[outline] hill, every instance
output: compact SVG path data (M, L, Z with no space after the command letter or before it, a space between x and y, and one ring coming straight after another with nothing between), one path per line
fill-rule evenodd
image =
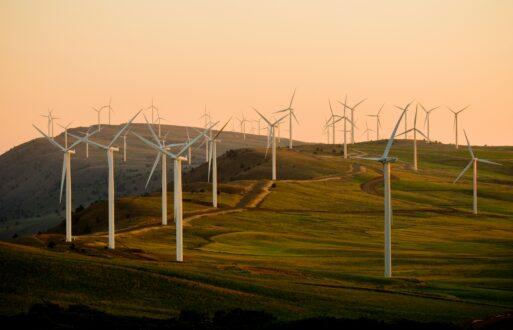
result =
M413 320L423 322L443 322L460 326L481 324L476 319L505 315L513 309L513 147L475 147L476 155L505 164L501 167L482 165L479 170L479 216L470 213L472 200L471 182L468 175L458 184L451 183L469 159L465 148L455 151L453 146L420 143L419 172L413 172L406 161L411 157L411 141L399 140L391 153L400 157L400 161L392 165L392 188L394 219L392 232L393 252L393 279L383 279L383 209L381 164L355 158L344 160L340 155L340 146L308 145L293 151L279 149L278 164L288 162L288 168L277 172L279 179L274 185L266 179L267 163L261 159L262 151L250 149L227 153L220 158L220 165L229 159L236 165L219 167L223 176L234 181L222 180L219 209L210 208L209 185L198 181L206 170L200 167L191 172L184 199L184 263L175 263L174 224L164 227L159 224L160 199L158 194L118 199L117 250L107 250L105 204L96 203L78 212L74 220L78 235L72 244L64 244L62 227L52 232L0 243L0 259L4 269L0 274L0 315L14 315L43 300L63 306L81 304L108 314L131 317L170 318L188 310L213 316L217 311L237 309L265 311L284 321L312 317L367 318L382 321ZM381 154L384 141L351 145L350 154L357 156ZM168 198L169 210L172 215L172 198Z
M33 233L55 225L63 219L64 204L59 204L59 195L62 166L62 154L44 138L37 138L14 148L0 156L0 229L0 237L7 238L16 233L20 235ZM73 202L74 207L87 206L93 202L105 200L107 195L107 163L104 151L89 146L89 158L85 157L85 145L81 144L76 149L76 154L72 156L72 166ZM122 138L115 144L120 147L120 152L115 153L115 179L117 196L141 195L145 193L145 184L155 158L156 153L130 133L127 138L127 163L122 162ZM244 141L240 133L230 132L223 132L222 141L218 147L219 155L230 149L260 147L266 145L266 136L247 134ZM180 126L162 125L162 132L169 132L167 143L184 142L187 138L185 127ZM121 127L104 125L101 131L93 140L102 143L108 142ZM192 168L204 162L205 153L204 147L194 148ZM130 130L151 139L146 124L134 124ZM159 189L160 182L156 175L148 188L149 192ZM69 130L76 135L82 131L86 131L87 127L78 127ZM55 137L57 142L64 144L64 136L61 134ZM172 173L172 164L167 170ZM287 140L282 139L280 143L285 144ZM190 128L191 135L196 132ZM172 175L167 176L172 182Z

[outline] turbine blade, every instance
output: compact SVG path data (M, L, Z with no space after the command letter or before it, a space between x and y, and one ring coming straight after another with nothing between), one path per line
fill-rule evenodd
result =
M473 160L470 160L470 161L467 165L463 170L453 182L454 183L455 183L463 176L465 172L469 169L473 162Z
M145 185L145 190L146 190L149 184L151 178L162 156L162 153L160 152L158 152L155 160L149 175L147 181Z
M45 137L47 138L49 142L58 148L62 151L66 151L66 149L58 143L53 139L52 139L47 135L40 130L37 126L33 125L34 128L38 131Z
M132 132L132 134L139 138L141 141L157 151L161 152L167 155L173 157L171 158L176 158L176 155L164 149L164 148L157 145L143 137L138 134L134 132Z
M395 135L400 124L406 112L411 104L411 101L403 110L401 114L389 139L385 150L382 157L384 159L386 159L391 148L394 140Z
M83 140L92 145L101 149L108 149L108 146L104 145L101 144L94 141L90 140L87 138ZM77 139L81 139L82 137L77 136L71 133L69 133L67 134ZM91 133L90 135L92 135Z
M205 129L202 133L198 135L193 139L186 144L177 154L176 156L178 157L182 155L183 153L187 151L187 149L195 143L203 136L207 137L206 133L212 129L212 128L218 124L218 122L216 122L209 127Z
M466 139L469 152L472 158L475 158L475 156L472 149L468 138L465 130L464 129L464 134Z
M98 132L98 130L96 130L90 133L88 131L85 136L81 137L77 137L79 139L76 141L67 148L67 150L71 150L72 149L77 145L87 140L88 142L90 137ZM70 134L68 131L68 135L71 135L73 138L74 137L76 137Z
M289 109L293 108L292 107L293 101L295 96L296 90L296 88L295 88L292 95L289 105Z
M213 140L216 140L217 138L225 128L231 120L233 118L229 117L231 118L227 120L227 121L223 126L214 137Z
M61 178L59 203L62 203L62 198L64 182L65 178L66 170L66 156L64 153L63 162L62 173Z
M502 164L498 163L483 159L477 159L478 162L480 162L493 165L503 166Z
M135 119L143 110L144 109L140 109L127 123L122 129L118 131L118 132L112 140L108 146L110 148L124 131L128 128Z
M253 107L254 111L256 111L260 116L260 118L261 116L263 120L264 118L264 122L265 121L270 125L272 125L270 121L260 113L257 109Z
M421 135L425 138L426 138L427 141L430 141L430 139L421 131L417 129L414 130Z

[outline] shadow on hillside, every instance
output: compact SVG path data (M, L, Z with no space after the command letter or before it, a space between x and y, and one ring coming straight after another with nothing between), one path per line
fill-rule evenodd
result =
M465 326L460 326L444 323L423 323L411 321L398 321L394 323L388 323L367 319L339 319L326 317L322 318L314 318L290 321L281 321L271 314L261 311L247 311L239 309L228 311L218 311L212 316L192 311L182 311L177 318L159 319L117 316L98 311L82 305L71 305L67 309L51 303L35 304L27 313L13 316L6 316L0 317L0 321L4 328L70 329L101 329L105 328L116 329L267 329L414 329L511 329L513 318L509 314L505 317L471 323Z

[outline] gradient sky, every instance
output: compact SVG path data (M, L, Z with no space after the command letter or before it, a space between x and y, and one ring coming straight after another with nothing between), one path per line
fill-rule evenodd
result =
M321 125L328 112L328 99L342 99L347 92L351 103L368 97L359 110L358 125L364 125L364 114L375 112L385 102L383 130L388 134L399 111L392 109L392 104L404 104L414 98L430 106L444 106L432 115L432 138L446 142L453 141L452 118L445 106L461 107L469 104L470 108L461 117L461 127L466 128L473 144L513 145L513 0L420 1L404 0L372 1L292 1L198 1L12 1L0 0L0 153L37 136L32 123L44 128L47 122L40 116L50 107L64 121L74 120L73 126L94 124L96 118L91 106L100 106L112 99L115 122L124 121L139 108L148 106L152 97L170 124L201 125L199 118L205 103L216 119L222 120L243 111L250 117L255 118L251 105L268 113L287 104L293 89L297 87L295 107L301 126L295 130L298 138L311 141L325 141L321 134Z

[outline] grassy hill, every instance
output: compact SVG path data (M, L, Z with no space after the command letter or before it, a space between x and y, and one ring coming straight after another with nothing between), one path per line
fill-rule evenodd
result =
M207 167L200 166L184 176L184 263L176 263L171 191L169 199L170 226L160 226L160 194L119 198L117 202L117 250L106 250L106 205L101 201L75 214L74 231L78 236L73 244L63 244L63 227L47 233L0 243L0 261L5 268L0 274L0 315L15 314L44 299L64 306L80 303L114 315L166 318L187 309L209 314L236 308L265 311L285 320L325 316L374 319L388 321L401 319L448 322L463 325L473 320L512 311L513 304L513 147L475 147L476 155L505 164L501 167L482 165L479 170L479 216L471 215L472 196L470 175L457 184L451 183L468 161L467 149L454 150L454 146L420 143L419 148L419 172L410 171L411 141L399 140L391 152L401 160L392 165L392 190L394 213L392 235L393 257L393 279L383 279L383 202L380 164L354 158L345 160L340 156L340 146L310 145L291 151L284 149L278 151L278 181L274 185L269 181L270 167L260 148L230 151L219 158L220 183L220 209L211 209L209 185L203 182ZM381 155L384 141L351 145L349 151L352 156Z
M0 156L0 230L0 238L9 238L15 233L20 235L33 233L54 226L64 218L64 203L59 205L59 195L62 166L62 154L44 138L37 138L14 148ZM85 155L85 145L81 144L76 149L76 154L72 156L71 164L72 168L73 201L74 208L85 206L97 201L107 200L107 159L104 151L90 146L88 159ZM144 144L136 137L130 134L127 138L127 163L123 162L122 138L115 144L120 147L120 152L115 153L115 179L117 196L131 196L145 194L145 184L156 155L155 151ZM222 136L223 141L218 146L219 155L230 149L261 147L266 145L266 136L247 134L244 141L240 133L224 132ZM162 125L162 131L169 134L166 139L169 143L184 142L187 137L185 127L180 126ZM104 125L99 133L92 140L102 143L107 143L121 127ZM193 168L205 161L205 148L198 143L197 148L193 149ZM150 139L150 134L145 124L134 124L131 130ZM151 192L160 188L160 181L155 175L147 190ZM69 129L75 135L88 129L84 127ZM61 134L56 137L57 142L64 144L64 136ZM195 129L190 129L190 135L196 133ZM172 164L170 164L167 171L172 172ZM285 144L288 140L282 139L280 143ZM172 175L167 176L172 182ZM75 140L70 137L70 142Z

